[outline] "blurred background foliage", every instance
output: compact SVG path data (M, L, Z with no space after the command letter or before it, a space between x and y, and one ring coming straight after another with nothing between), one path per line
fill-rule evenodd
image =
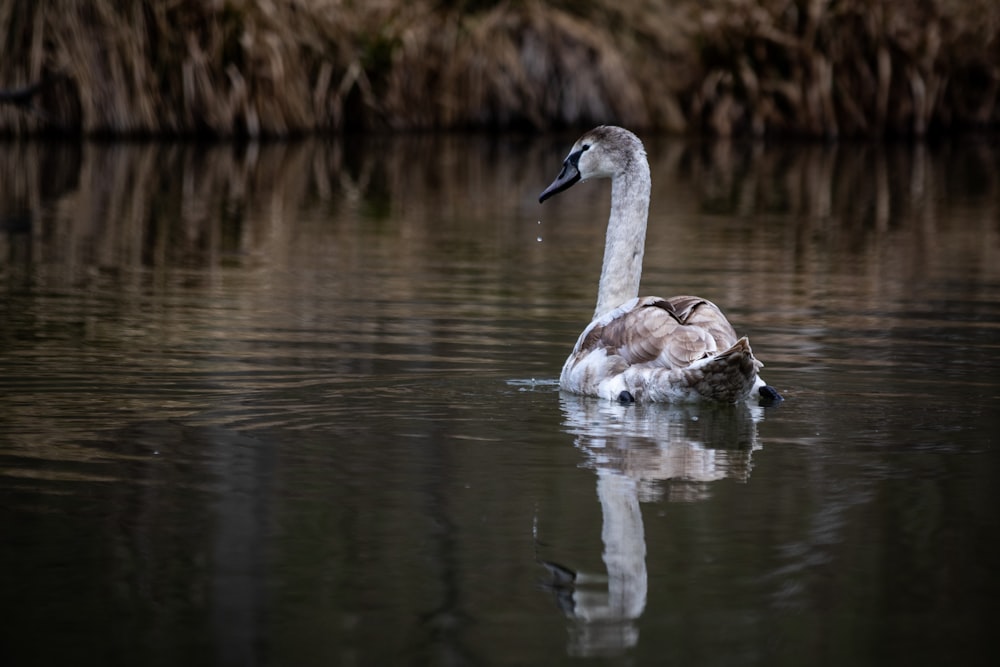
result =
M544 129L612 122L632 127L722 136L741 135L849 136L920 135L1000 126L1000 3L990 0L115 0L0 0L0 132L7 134L55 133L124 136L286 136L316 132L398 129Z

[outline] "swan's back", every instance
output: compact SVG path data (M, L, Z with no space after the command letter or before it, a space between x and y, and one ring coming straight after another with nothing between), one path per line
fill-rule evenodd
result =
M563 368L559 383L565 391L616 400L625 392L636 401L687 401L703 399L732 402L746 398L755 387L760 362L755 359L746 338L738 339L734 329L717 306L707 300L691 296L679 296L666 299L655 297L636 298L596 319L583 332Z
M624 310L621 315L593 328L580 352L585 353L602 346L620 355L630 364L648 363L657 360L673 368L685 367L696 360L730 347L737 342L735 330L717 307L707 300L692 296L678 296L670 298L648 297L637 301L632 309Z

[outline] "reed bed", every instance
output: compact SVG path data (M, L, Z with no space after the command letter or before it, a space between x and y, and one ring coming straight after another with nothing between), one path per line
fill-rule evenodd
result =
M17 135L50 131L95 135L284 136L349 129L484 128L550 128L614 122L633 127L716 134L843 136L917 135L1000 125L1000 5L993 0L666 0L572 2L557 0L408 0L89 0L0 1L0 132Z

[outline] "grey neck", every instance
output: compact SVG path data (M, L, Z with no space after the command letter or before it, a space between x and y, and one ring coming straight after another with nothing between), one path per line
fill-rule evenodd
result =
M646 159L630 161L629 167L612 178L611 209L606 238L606 243L595 317L608 311L637 296L641 277L651 184L649 168Z

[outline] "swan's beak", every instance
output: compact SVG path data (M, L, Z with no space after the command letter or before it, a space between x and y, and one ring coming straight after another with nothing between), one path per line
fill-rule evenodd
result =
M567 157L563 164L563 167L558 177L543 191L539 197L539 204L552 196L567 189L579 181L581 177L577 165L579 157L579 152Z

